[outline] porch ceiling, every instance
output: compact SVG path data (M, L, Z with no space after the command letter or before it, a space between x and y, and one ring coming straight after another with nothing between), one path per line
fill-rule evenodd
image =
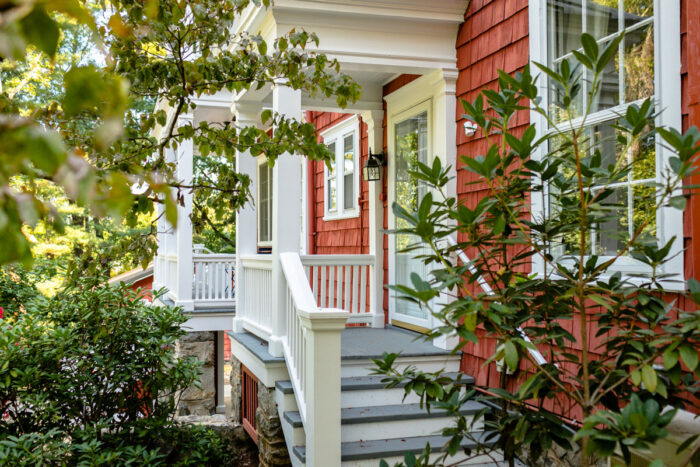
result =
M362 99L344 111L357 112L382 109L382 86L394 76L405 73L424 74L436 69L448 71L456 70L456 39L459 26L462 22L468 2L463 0L355 0L276 0L270 8L255 7L249 9L235 27L240 31L260 34L269 42L293 29L303 29L316 33L320 41L317 51L340 61L342 72L351 75L362 87ZM302 96L302 107L307 110L338 111L335 101ZM239 95L236 101L254 103L262 107L271 105L269 88Z

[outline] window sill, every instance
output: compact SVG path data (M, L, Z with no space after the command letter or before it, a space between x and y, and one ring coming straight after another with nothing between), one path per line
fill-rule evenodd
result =
M330 215L326 214L322 219L326 222L331 221L351 219L355 218L359 218L360 214L359 210L355 210L355 211L348 212L343 214L335 215Z

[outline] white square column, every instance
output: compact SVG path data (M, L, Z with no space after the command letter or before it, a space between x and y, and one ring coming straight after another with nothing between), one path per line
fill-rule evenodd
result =
M301 201L302 197L301 158L297 155L285 153L276 160L273 168L272 187L272 299L273 327L269 347L270 354L274 356L282 356L282 338L286 333L286 316L285 309L287 292L279 255L284 252L300 253L300 239L302 212ZM299 120L302 116L301 99L301 91L277 84L273 89L273 111L285 117Z
M194 303L192 297L194 272L193 267L192 236L193 229L191 219L193 190L188 188L181 191L183 205L178 205L177 209L178 213L177 225L175 233L177 249L177 300L176 305L181 306L186 311L194 311ZM176 177L181 184L188 186L193 186L193 155L194 150L192 140L186 140L181 143L176 151L177 157ZM191 123L193 118L188 115L179 117L178 126Z
M444 70L438 76L437 80L432 84L433 88L436 136L434 153L441 159L443 167L451 166L449 173L450 180L445 187L446 195L450 197L457 197L457 126L456 121L457 111L456 88L457 72L452 70ZM440 335L433 342L434 346L451 351L459 342L459 338L455 332L449 335ZM446 303L452 299L444 297L438 299Z
M374 256L374 261L370 286L370 311L373 315L371 324L372 328L384 328L385 320L383 306L383 281L384 277L383 262L384 253L383 242L383 203L381 199L383 180L368 182L369 188L369 254ZM383 153L383 110L373 110L361 113L362 121L367 125L368 147L368 152ZM382 176L387 177L386 172Z
M245 289L245 275L243 274L242 257L257 254L257 210L255 201L251 200L236 212L236 256L235 291L236 316L233 321L233 332L244 332L244 321L246 316ZM258 181L257 158L252 156L249 151L238 152L236 154L236 173L248 175L250 182L249 190L254 198L257 191ZM235 103L232 109L235 116L236 124L239 128L248 127L260 127L261 123L259 120L260 108L243 106Z

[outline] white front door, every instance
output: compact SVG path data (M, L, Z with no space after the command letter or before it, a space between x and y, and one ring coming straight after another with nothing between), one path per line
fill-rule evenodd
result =
M427 190L426 186L410 175L408 171L417 169L417 162L429 164L431 140L430 127L430 100L391 117L389 129L389 141L390 175L389 182L390 202L395 202L410 212L415 212ZM426 280L430 269L418 257L426 252L426 247L420 245L408 252L401 251L412 245L416 246L418 237L407 234L396 234L389 237L390 271L390 284L412 285L411 275L415 273ZM432 321L429 311L419 305L396 296L398 294L392 291L390 297L390 316L392 324L420 331L430 330ZM390 228L403 228L409 226L406 221L395 216L390 208Z

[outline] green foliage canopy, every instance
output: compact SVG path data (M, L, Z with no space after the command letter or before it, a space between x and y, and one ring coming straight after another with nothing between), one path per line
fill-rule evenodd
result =
M44 220L60 233L65 227L53 204L37 195L36 182L44 179L61 187L72 202L88 208L91 215L125 218L134 226L139 213L153 213L155 203L163 203L165 216L173 223L182 190L206 190L220 194L214 201L226 203L229 209L236 209L249 198L249 179L233 171L235 151L250 150L253 155L265 154L271 163L284 152L306 154L309 158L324 160L330 157L326 148L317 142L313 126L267 112L261 118L276 130L272 133L253 127L211 125L207 123L178 125L179 117L195 109L194 97L226 90L236 92L282 83L313 95L334 96L340 106L359 97L359 86L339 71L339 64L309 50L319 38L305 31L292 31L268 45L260 36L232 33L235 17L251 3L260 3L252 0L160 2L113 1L92 9L93 4L78 0L49 0L41 2L11 2L0 11L0 57L3 73L18 74L18 70L30 68L38 52L52 61L62 52L60 39L67 20L82 38L90 37L91 51L100 60L74 60L70 67L53 69L59 76L45 85L61 81L63 91L44 91L44 98L28 112L23 92L0 91L0 232L8 247L0 250L0 264L16 261L31 262L31 244L23 228ZM166 161L165 150L176 146L191 138L202 157L216 157L229 169L189 186L176 178L173 165ZM151 256L154 242L143 242L139 257L145 262ZM13 184L19 176L24 182L20 189ZM217 216L222 211L215 207L208 213Z

